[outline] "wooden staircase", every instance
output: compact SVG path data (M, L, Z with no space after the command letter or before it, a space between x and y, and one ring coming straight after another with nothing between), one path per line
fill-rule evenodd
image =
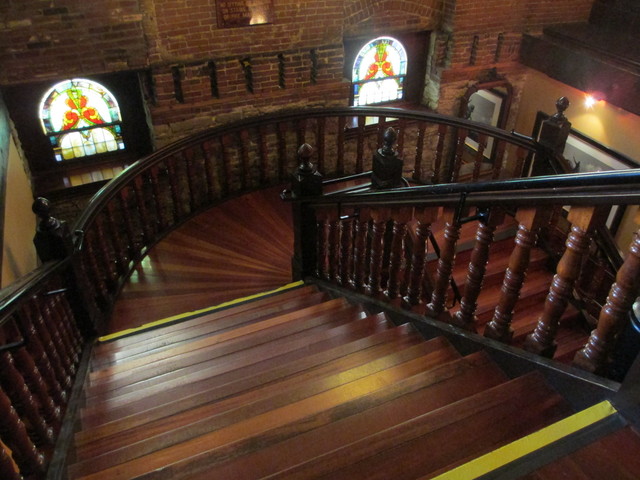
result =
M410 324L393 325L383 313L375 313L307 286L99 345L95 349L74 445L68 456L68 479L144 479L365 478L430 478L555 422L571 413L571 406L536 372L510 379L482 350L463 357L443 336L426 341Z

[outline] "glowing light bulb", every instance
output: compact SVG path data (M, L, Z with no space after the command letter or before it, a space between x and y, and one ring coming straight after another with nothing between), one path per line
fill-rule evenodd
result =
M587 94L585 98L585 107L588 109L592 109L596 103L598 101L591 95Z

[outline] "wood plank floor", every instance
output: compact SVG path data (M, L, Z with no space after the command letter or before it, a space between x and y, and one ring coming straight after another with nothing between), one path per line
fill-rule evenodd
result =
M126 283L116 303L108 329L109 334L175 315L204 308L241 297L277 288L291 281L291 257L293 238L290 205L280 200L279 194L283 186L259 191L229 200L192 219L170 234L155 246Z

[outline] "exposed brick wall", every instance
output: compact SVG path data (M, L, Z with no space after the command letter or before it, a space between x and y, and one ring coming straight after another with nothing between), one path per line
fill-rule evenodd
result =
M313 105L347 105L350 85L343 78L343 38L373 35L395 31L432 31L432 48L428 53L426 91L422 102L444 113L456 113L455 98L486 69L496 67L499 73L520 75L517 64L519 42L523 31L534 32L551 23L587 20L592 0L486 0L360 0L274 1L274 23L238 28L218 28L215 0L105 0L98 2L67 0L63 4L40 0L2 1L0 8L0 85L132 69L148 69L156 100L148 105L157 145L161 145L206 127L229 120L279 109ZM248 59L251 65L252 92L248 91L241 59ZM215 63L217 96L212 95L210 61ZM183 99L176 98L173 75L178 72ZM313 54L317 69L312 76ZM474 61L470 62L475 37Z

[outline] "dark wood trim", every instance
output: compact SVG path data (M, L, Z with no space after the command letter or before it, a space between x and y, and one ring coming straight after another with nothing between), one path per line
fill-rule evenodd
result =
M8 169L10 142L10 129L7 109L2 96L0 94L0 207L0 283L2 280L2 270L4 251L4 232L6 201L6 188Z

